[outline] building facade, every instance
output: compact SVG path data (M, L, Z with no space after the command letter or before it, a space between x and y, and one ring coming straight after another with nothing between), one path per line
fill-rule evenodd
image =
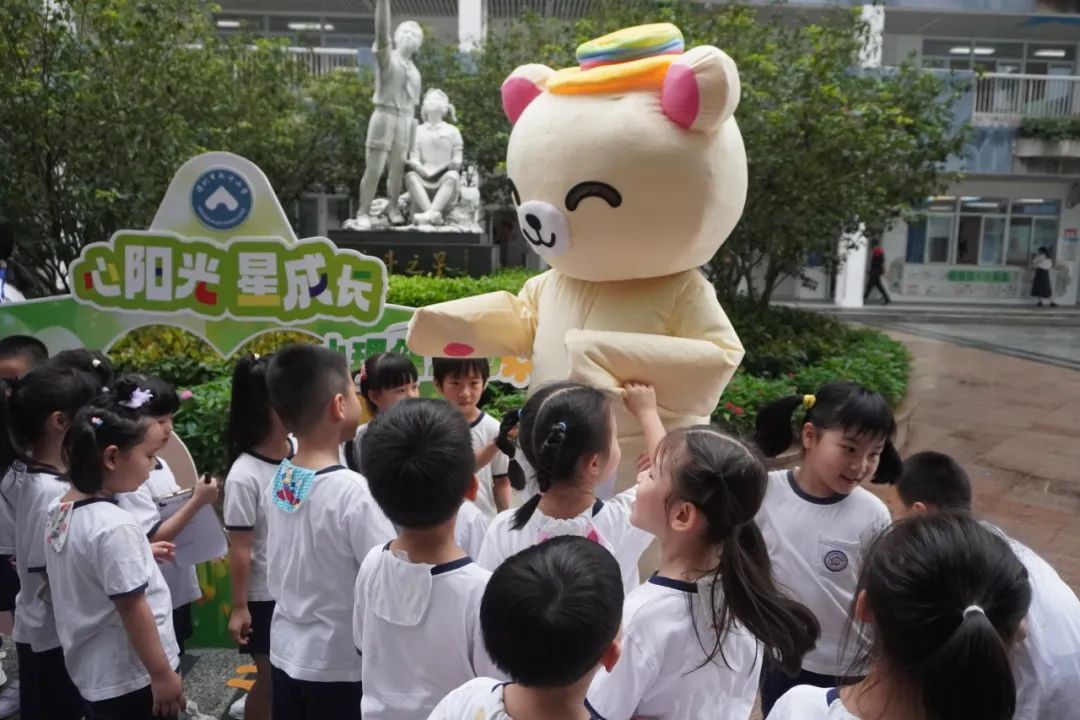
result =
M964 171L964 179L939 197L929 198L910 222L899 222L881 239L887 263L887 283L896 298L909 301L1029 303L1032 253L1044 246L1055 260L1054 283L1058 303L1076 305L1080 250L1080 139L1048 142L1017 137L1021 122L1035 118L1080 118L1080 3L1075 0L892 0L879 12L880 64L887 67L911 58L929 72L955 72L972 77L972 89L955 108L957 120L973 124L973 141L963 157L951 160L951 168ZM251 31L268 36L288 38L299 58L316 74L369 62L374 31L373 0L223 0L216 20L221 33ZM393 0L395 20L415 19L446 41L456 39L467 49L528 9L549 16L572 18L588 12L592 0ZM840 283L850 285L847 304L854 302L850 289L861 283L866 252L851 254L846 272L859 280L828 277L819 268L807 267L804 277L788 279L777 292L780 298L831 299ZM352 214L354 201L348 192L310 194L298 208L303 234L326 233ZM770 12L813 13L825 3L795 0Z

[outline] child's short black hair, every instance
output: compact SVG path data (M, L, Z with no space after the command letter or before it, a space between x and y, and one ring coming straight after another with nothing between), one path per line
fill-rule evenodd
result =
M480 620L485 645L493 662L514 681L528 687L541 688L566 687L582 679L599 664L605 651L616 637L621 623L624 594L619 567L611 553L595 542L581 537L563 536L532 546L509 558L494 571L482 598Z
M474 375L480 376L485 384L490 376L490 365L487 358L458 359L454 358L433 358L432 364L433 370L433 375L435 382L441 385L448 376L464 378Z
M371 391L392 389L417 382L419 377L416 367L408 357L402 354L394 352L381 352L365 359L355 381L360 394L368 404L368 408L373 414L377 414L377 409L371 401L370 396Z
M289 431L303 434L318 424L331 400L337 395L349 393L351 381L346 359L343 354L318 345L308 344L293 344L276 352L267 371L267 385L272 405Z
M111 362L107 356L100 351L83 348L76 348L61 351L51 358L52 362L63 365L92 374L103 388L110 388L114 383L114 372Z
M158 376L138 373L127 373L116 379L112 390L112 394L118 404L124 406L131 401L136 390L149 391L152 396L146 403L137 408L141 413L149 417L158 418L176 413L180 406L179 398L172 385Z
M32 368L48 359L48 351L44 343L34 337L26 335L10 335L0 339L0 360L18 357L26 358L28 369Z
M950 456L939 452L928 451L914 454L904 461L902 474L895 484L898 494L905 505L909 507L918 502L933 506L937 509L967 511L971 509L972 501L972 488L970 479L963 467Z
M404 399L372 420L362 440L362 474L367 478L372 495L389 520L401 527L423 529L441 524L454 516L468 491L475 468L475 459L469 427L462 413L445 401L429 399Z

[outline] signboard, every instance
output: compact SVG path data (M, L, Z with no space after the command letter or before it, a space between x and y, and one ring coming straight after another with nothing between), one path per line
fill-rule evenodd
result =
M79 346L106 350L133 329L149 325L168 325L192 332L225 357L262 333L285 329L307 333L326 346L344 353L353 369L368 355L390 350L409 355L417 365L426 394L431 394L431 360L410 354L404 342L412 309L386 304L388 276L384 261L355 250L339 248L326 237L297 239L265 175L248 160L228 153L208 153L194 158L178 169L148 230L119 230L106 242L87 245L69 270L72 295L0 305L0 335L29 334L41 339L52 353ZM193 644L231 646L226 629L231 606L227 561L200 565L198 573L204 596L194 608L196 635ZM528 361L510 358L493 362L493 378L526 387L531 367Z

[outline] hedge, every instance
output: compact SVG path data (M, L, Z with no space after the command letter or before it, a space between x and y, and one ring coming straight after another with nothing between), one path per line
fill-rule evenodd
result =
M910 362L905 346L874 330L853 328L825 315L775 306L763 312L743 302L726 309L746 349L747 355L712 416L714 423L741 437L752 432L758 407L791 393L813 393L826 382L848 378L881 392L895 408L906 394ZM120 371L136 369L161 376L182 390L188 389L176 418L176 432L185 439L199 467L223 473L226 461L224 442L232 364L198 338L182 330L161 326L135 329L109 352ZM415 307L502 289L515 294L532 273L520 269L503 271L484 278L440 278L393 275L387 302ZM522 392L493 382L482 402L486 410L497 417L522 403ZM267 352L290 342L313 342L310 335L285 330L261 336L242 348L241 352Z

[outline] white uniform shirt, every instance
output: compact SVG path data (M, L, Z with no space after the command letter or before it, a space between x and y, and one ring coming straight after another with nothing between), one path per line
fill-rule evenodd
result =
M1017 688L1017 705L1014 720L1058 720L1075 715L1080 707L1080 600L1049 564L1030 549L1015 540L1009 539L1010 546L1028 571L1032 592L1032 600L1027 617L1027 636L1012 652L1012 666Z
M778 700L766 720L860 720L846 709L836 688L822 688L806 685L800 685L791 689Z
M113 502L101 497L75 502L68 521L67 537L59 552L49 545L45 551L48 579L58 632L70 676L84 699L98 701L118 697L149 686L150 679L127 635L113 600L142 593L152 612L161 642L171 667L179 667L179 653L172 625L171 602L168 589L153 557L145 534L132 517ZM56 513L61 504L56 499L49 510Z
M879 531L890 524L890 515L883 502L862 487L847 495L837 495L832 498L816 498L805 493L798 487L790 470L769 472L767 492L756 520L765 538L777 582L786 589L790 596L811 610L821 625L821 635L815 648L804 657L802 668L819 674L844 676L862 647L862 637L853 630L847 643L845 637L849 613L857 585L863 552Z
M0 489L0 514L4 525L14 530L12 547L4 549L5 554L15 554L20 587L16 601L13 637L16 642L30 645L34 652L42 652L60 647L52 606L41 597L45 581L45 536L50 502L70 491L70 484L51 468L28 466L16 461L4 477ZM3 539L3 544L7 546L11 540Z
M251 549L251 558L247 597L248 602L272 601L267 584L267 547L269 495L267 489L271 484L280 462L252 452L246 452L239 455L230 469L225 482L224 497L224 519L225 529L231 531L250 531L254 533Z
M148 480L135 491L115 495L120 507L130 513L143 531L148 541L161 524L162 520L156 500L180 491L180 487L165 461L158 457L156 467L152 470ZM179 565L174 560L160 565L161 572L170 590L174 609L201 599L202 593L195 567Z
M494 669L483 645L479 616L481 599L491 573L477 566L469 557L438 565L409 562L402 553L388 550L389 544L373 548L363 562L356 581L353 626L354 643L362 654L364 693L361 707L364 720L406 720L427 717L442 697L465 682Z
M273 505L268 508L268 587L276 605L271 630L271 663L294 679L323 682L357 682L361 680L361 663L353 641L352 624L355 581L362 561L372 547L383 544L395 536L393 527L377 506L361 476L341 466L332 466L319 471L309 494L295 512L288 513Z
M496 477L506 476L508 472L509 459L503 452L497 452L492 461L476 472L479 488L475 503L479 509L490 518L494 518L497 513L494 497L493 482ZM474 452L481 449L494 441L499 435L500 423L491 416L482 412L470 427Z
M478 558L491 520L479 510L475 503L469 500L465 500L460 507L457 516L455 527L455 542L472 558Z
M571 520L552 519L537 508L521 530L512 529L514 510L507 510L498 515L488 529L478 560L481 566L493 571L507 558L550 537L561 535L587 536L594 527L601 543L610 551L619 563L624 585L626 595L641 585L637 561L653 539L653 535L630 525L630 512L636 493L636 486L607 501L597 500L593 506Z
M469 681L446 696L429 716L427 720L514 720L506 711L504 701L504 688L508 683L485 677ZM585 700L585 708L589 713L590 720L604 720Z
M621 657L610 673L601 669L594 678L588 694L591 705L600 716L607 718L628 718L635 716L662 719L748 720L757 695L763 652L758 642L749 632L734 624L724 639L723 652L704 665L706 654L702 647L712 648L715 642L714 621L710 604L711 581L705 580L694 583L655 576L625 598Z
M361 461L362 459L362 452L361 448L363 439L366 433L370 423L366 423L358 427L352 444L353 466L359 470L362 469ZM348 465L343 459L343 464ZM347 444L343 444L343 448Z

